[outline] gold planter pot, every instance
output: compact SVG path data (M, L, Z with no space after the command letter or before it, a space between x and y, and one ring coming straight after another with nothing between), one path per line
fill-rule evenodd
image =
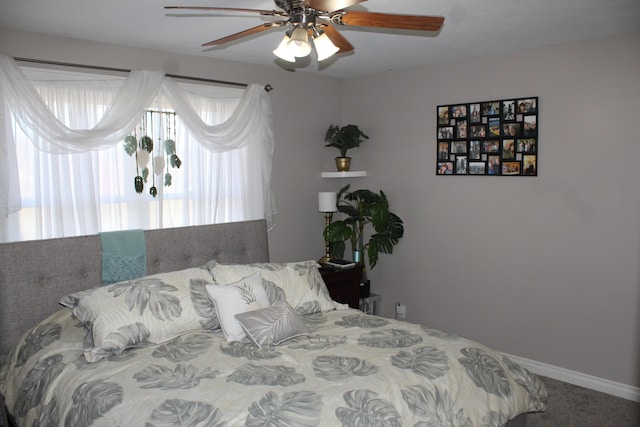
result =
M350 167L351 158L349 157L337 157L335 158L337 170L341 172L345 171L349 171Z

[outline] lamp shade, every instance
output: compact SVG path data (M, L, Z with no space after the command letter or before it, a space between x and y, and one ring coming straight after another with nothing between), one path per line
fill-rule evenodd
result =
M320 212L337 212L337 192L319 192L318 195L318 203Z
M308 40L308 35L306 29L301 27L296 27L292 32L289 40L287 44L287 49L296 57L304 57L310 54L311 50L311 46Z
M322 61L332 56L341 49L335 46L326 34L323 31L320 35L314 38L314 43L316 50L318 61Z
M290 38L286 33L278 47L273 51L275 55L285 61L290 62L295 62L295 57L292 51L288 48L288 44L290 40Z

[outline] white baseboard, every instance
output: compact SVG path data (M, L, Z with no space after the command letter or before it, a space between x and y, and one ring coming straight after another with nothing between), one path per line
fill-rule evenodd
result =
M531 372L537 374L568 383L605 393L629 400L640 402L640 388L616 382L555 366L504 353L508 358L517 363Z

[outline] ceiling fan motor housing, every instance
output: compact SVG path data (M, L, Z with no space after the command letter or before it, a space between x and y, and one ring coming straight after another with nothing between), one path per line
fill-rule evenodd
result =
M294 8L289 14L291 23L294 27L297 26L305 26L308 28L313 28L316 23L316 19L317 15L313 9Z

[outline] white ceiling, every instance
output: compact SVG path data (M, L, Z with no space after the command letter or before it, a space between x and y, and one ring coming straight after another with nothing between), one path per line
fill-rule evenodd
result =
M422 65L590 39L640 32L640 0L370 0L352 8L375 12L445 16L445 24L439 33L402 32L386 30L374 31L353 27L341 27L342 34L356 47L353 52L339 55L319 65L313 57L300 60L293 66L277 61L272 52L283 37L284 28L275 29L216 48L201 48L203 43L253 27L268 19L252 14L225 13L216 15L166 11L163 7L168 5L233 7L263 9L275 9L273 0L106 0L0 0L0 27L10 28L122 45L148 48L304 71L336 77L351 77Z

